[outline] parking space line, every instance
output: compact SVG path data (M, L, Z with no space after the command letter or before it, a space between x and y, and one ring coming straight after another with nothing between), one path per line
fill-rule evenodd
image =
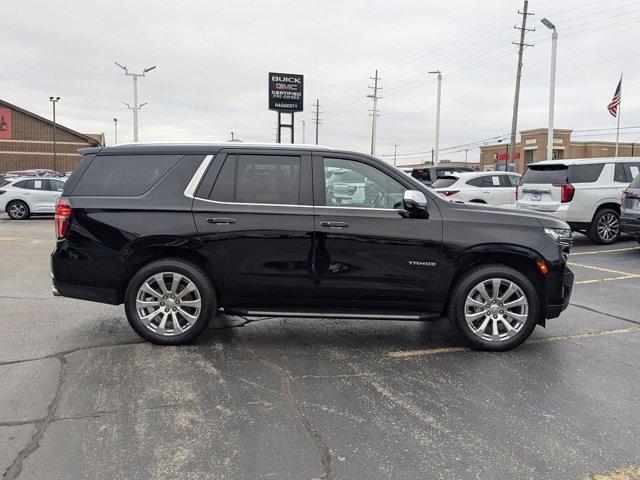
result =
M574 282L574 285L584 284L588 284L604 282L619 280L630 279L640 278L640 275L625 275L627 276L609 277L610 278L597 279L578 281Z
M591 255L605 253L611 253L627 251L636 250L640 250L640 246L638 247L629 247L613 249L605 250L594 251L578 252L573 252L570 254L570 258L571 257L579 255Z
M618 275L630 277L640 277L640 274L636 274L632 273L598 267L571 262L567 262L567 265L589 269L603 272L616 274Z
M527 341L523 344L548 343L558 341L584 339L620 334L640 331L640 325L634 327L630 327L601 331L580 333L538 338ZM394 358L407 358L417 356L428 356L448 353L467 352L472 350L468 347L446 347L442 348L438 348L417 350L389 352L388 356Z

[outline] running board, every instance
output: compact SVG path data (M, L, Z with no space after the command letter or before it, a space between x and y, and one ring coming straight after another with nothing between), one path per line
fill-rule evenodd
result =
M375 319L390 320L424 320L438 318L441 316L437 313L426 313L388 314L383 312L377 313L355 313L347 311L335 312L297 311L288 311L263 309L225 308L225 312L232 315L251 316L312 318L332 318L355 319L362 319L371 320Z

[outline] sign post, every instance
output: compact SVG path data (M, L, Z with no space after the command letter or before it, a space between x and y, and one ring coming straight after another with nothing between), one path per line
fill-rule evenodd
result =
M294 143L294 128L295 124L294 117L295 112L299 112L303 111L303 75L295 74L274 73L270 71L269 76L269 110L276 111L278 115L277 142L281 144L282 138L281 132L283 128L288 128L291 132L291 143ZM290 123L282 123L282 113L290 114Z

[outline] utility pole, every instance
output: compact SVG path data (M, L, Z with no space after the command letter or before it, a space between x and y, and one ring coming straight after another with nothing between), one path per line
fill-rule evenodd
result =
M53 170L57 171L57 134L56 113L56 104L60 99L60 97L56 97L50 96L49 100L52 102L53 108Z
M303 126L302 137L302 143L305 144L306 144L306 124L304 119L299 121Z
M125 76L129 76L133 77L134 95L134 104L132 108L127 102L121 102L134 112L133 113L134 142L138 142L138 113L142 106L146 105L146 103L139 105L138 100L137 83L138 77L145 77L146 73L156 68L156 65L144 69L142 73L130 73L126 67L116 62L113 62L125 71Z
M376 69L374 77L369 77L375 82L373 87L367 87L373 90L373 95L367 95L367 97L373 99L372 122L371 152L371 155L374 156L375 154L376 133L377 127L377 120L379 116L377 102L380 97L377 95L379 90L383 88L378 86L379 76L378 78L378 70Z
M437 98L436 121L435 144L434 151L435 149L435 165L437 165L439 161L439 139L441 103L441 91L442 75L440 70L428 72L431 74L437 74L437 78L438 82L437 87Z
M316 109L312 112L315 116L314 120L315 124L315 144L318 145L319 124L321 124L320 114L321 114L320 110L320 106L319 99L316 99Z
M520 38L519 42L511 42L515 45L518 45L518 59L515 90L510 143L510 148L511 154L515 160L516 144L516 137L518 113L520 88L523 60L522 62L524 46L533 46L533 44L526 44L524 41L526 31L535 31L535 29L526 29L527 18L529 15L533 15L533 13L528 12L528 0L524 0L523 12L518 11L518 14L522 15L522 26L520 27L514 26L514 28L520 30ZM505 170L509 171L509 155L507 155Z
M114 123L114 134L115 132L114 141L114 145L117 145L118 143L117 135L118 127L118 119L116 118L113 119Z
M468 153L469 149L465 149L465 166L467 166L468 160Z
M541 21L546 27L552 30L551 62L550 86L549 101L548 137L547 148L547 160L553 160L554 117L555 95L556 67L557 46L558 34L555 25L546 18L543 18Z
M396 166L397 149L397 148L399 145L398 144L394 144L394 154L393 165Z

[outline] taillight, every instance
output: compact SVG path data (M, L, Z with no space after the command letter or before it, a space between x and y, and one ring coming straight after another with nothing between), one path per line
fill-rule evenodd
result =
M68 231L72 216L73 210L69 201L65 198L59 197L56 204L55 220L55 224L56 238L61 239L65 237Z
M447 190L443 191L440 191L438 192L446 196L450 196L455 194L459 192L459 190Z
M356 192L358 188L357 186L348 186L348 195L354 195Z
M574 186L569 183L564 183L560 184L554 183L553 186L561 188L561 203L567 203L571 202L574 196L575 190Z
M519 184L516 188L515 193L515 200L517 201L519 199L520 195L520 186Z

